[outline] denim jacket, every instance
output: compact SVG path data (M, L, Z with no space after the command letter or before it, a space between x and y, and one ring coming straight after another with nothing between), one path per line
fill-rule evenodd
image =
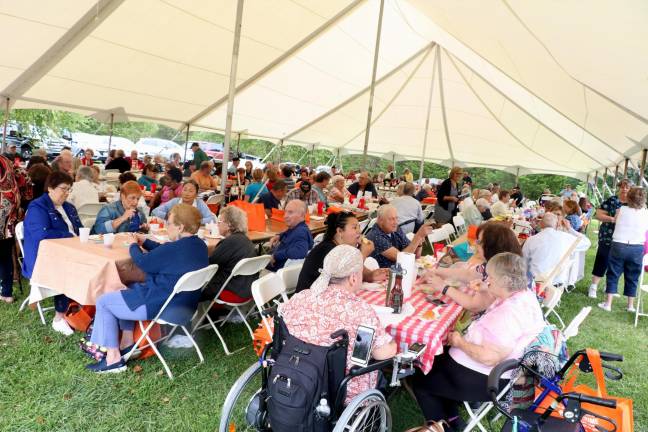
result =
M116 219L122 216L125 210L120 200L118 200L105 206L101 209L97 215L94 227L93 228L93 232L97 234L116 233L128 232L129 228L130 222L126 221L117 227L117 229L113 229L112 224L112 220ZM137 211L142 225L148 221L146 215L138 206Z

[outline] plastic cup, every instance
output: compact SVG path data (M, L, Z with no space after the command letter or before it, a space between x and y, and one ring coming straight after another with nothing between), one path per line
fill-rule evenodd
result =
M83 243L88 243L89 239L90 232L90 228L81 227L80 229L79 227L79 232L80 242Z
M318 201L317 206L317 214L318 216L322 216L323 214L324 202L320 201Z
M114 234L110 233L111 234L104 234L103 238L104 246L108 248L111 248L114 242Z
M151 193L155 193L156 192L157 184L153 183L150 185L150 189Z
M153 223L149 224L150 231L151 233L155 233L160 229L160 225L156 223Z
M145 185L140 185L140 188L143 192L145 189Z

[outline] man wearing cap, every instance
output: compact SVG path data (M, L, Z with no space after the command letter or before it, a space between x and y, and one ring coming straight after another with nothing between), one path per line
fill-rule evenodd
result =
M317 204L319 199L316 191L312 190L311 184L308 180L304 180L300 182L299 187L292 190L287 193L286 198L286 204L292 200L300 200L304 202L308 205Z
M232 164L228 169L228 174L232 175L236 175L240 162L240 158L237 156L235 156L232 160Z
M202 162L209 161L209 157L200 147L199 142L193 142L191 145L191 149L194 154L193 163L191 166L191 171L199 171L201 167Z

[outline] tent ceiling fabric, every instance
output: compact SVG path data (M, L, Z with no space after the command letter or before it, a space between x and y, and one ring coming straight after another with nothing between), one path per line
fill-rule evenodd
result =
M648 57L640 55L648 35L648 4L642 0L629 0L623 3L503 0L472 2L414 0L386 0L368 154L434 161L439 163L489 167L524 173L558 173L580 177L629 157L635 160L648 143ZM22 44L8 44L0 66L0 87L16 108L56 108L104 117L120 106L118 119L149 120L180 128L191 122L191 129L224 130L227 92L236 2L232 0L60 0L54 3L28 0L0 3L0 35L6 40L20 40ZM246 130L248 136L271 137L271 141L325 148L350 154L362 153L379 4L379 0L277 0L245 2L232 130ZM430 123L423 155L426 119ZM429 94L432 98L429 119L427 112Z

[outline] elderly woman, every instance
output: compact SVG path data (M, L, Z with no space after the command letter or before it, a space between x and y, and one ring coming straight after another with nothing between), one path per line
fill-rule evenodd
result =
M339 175L335 175L331 180L332 187L329 189L328 199L330 203L344 203L345 199L349 197L349 193L345 187L345 180L343 176Z
M467 225L480 225L484 220L481 213L475 204L472 198L468 197L461 202L458 207L462 214L464 218Z
M541 332L545 325L540 306L533 291L527 289L526 267L523 258L516 254L504 252L496 255L490 259L487 265L488 279L484 288L495 300L487 307L480 308L485 313L470 324L464 336L457 332L450 332L448 339L449 350L436 358L434 366L428 375L420 375L414 382L414 393L427 421L447 420L455 430L463 430L458 410L461 401L473 402L488 401L487 384L488 375L494 366L507 359L519 358L528 344Z
M94 153L92 149L88 148L84 152L83 158L81 158L80 162L82 166L90 166L94 165Z
M25 277L30 279L33 271L41 240L73 237L77 235L82 224L74 206L66 201L73 184L72 178L64 172L54 172L49 175L46 185L47 192L39 198L32 201L28 207L24 222L24 256L22 272ZM63 318L68 306L68 299L62 295L56 295L54 301L56 314L52 323L53 329L67 336L74 332Z
M487 263L496 255L504 252L522 256L522 251L514 232L502 223L490 222L480 225L477 231L476 252L466 266L457 268L440 268L428 271L424 276L424 280L431 285L432 289L438 291L447 296L464 308L472 312L479 312L488 307L495 299L488 290L484 289L484 281L488 278ZM471 289L469 293L448 285L450 281L469 284Z
M245 200L250 202L254 202L258 201L258 197L267 192L267 190L264 184L263 179L264 175L262 169L257 168L252 171L252 181L245 190Z
M320 270L323 266L325 258L336 246L343 244L349 245L359 249L365 259L372 253L374 249L373 242L367 239L361 240L361 232L358 220L354 214L350 212L342 212L329 214L326 221L326 229L323 240L310 251L306 257L299 275L296 290L298 292L310 288L320 274ZM384 281L387 277L387 269L370 270L363 266L363 280L370 282Z
M256 256L255 246L247 236L247 216L244 211L236 207L227 206L221 210L218 223L219 233L226 238L219 242L209 258L209 264L218 264L218 271L202 292L201 300L212 300L219 292L223 284L227 280L236 264L243 259ZM228 284L225 290L221 292L219 298L224 301L236 303L247 301L251 296L251 284L259 275L239 276L232 279Z
M463 176L463 170L459 167L453 167L450 171L448 178L441 183L437 190L437 202L435 206L434 218L436 222L441 224L448 223L457 213L457 205L459 201L458 197L459 193L458 185Z
M131 244L129 252L134 264L146 274L145 282L132 284L128 289L104 294L98 298L91 342L107 349L106 356L100 362L86 366L90 371L98 373L116 373L125 371L127 367L122 355L130 351L133 343L133 329L135 320L149 320L155 317L172 292L176 283L185 273L198 270L208 265L208 256L206 244L196 234L200 226L200 213L192 206L181 204L172 208L167 225L167 231L170 241L162 244L147 239L142 235L134 235L135 243ZM199 291L178 293L168 305L164 316L176 323L188 324L197 306L200 295ZM120 328L122 332L121 345L118 338Z
M371 352L374 359L381 360L394 356L397 350L396 344L386 332L374 310L368 303L356 296L362 285L364 267L362 253L355 247L343 244L335 247L325 258L321 275L309 289L296 294L287 302L280 306L280 312L291 335L305 342L326 347L331 344L330 334L340 329L344 329L348 332L349 340L355 340L358 325L373 326L376 330ZM346 399L347 402L362 392L375 387L377 383L377 373L371 373L354 378L348 383ZM349 344L347 355L347 367L351 368L350 358L354 344Z
M201 222L203 225L208 223L215 222L216 218L202 199L197 199L198 191L199 190L198 185L194 180L189 180L184 182L182 190L182 194L180 198L175 198L160 206L154 209L151 214L156 217L163 219L166 219L171 209L177 204L181 203L193 206L197 208L201 215Z
M475 204L479 212L482 217L483 221L487 221L493 218L493 216L491 212L491 204L488 198L478 198Z
M144 231L148 230L147 217L145 213L138 207L138 203L142 194L140 187L136 182L131 180L126 182L121 186L120 195L120 199L103 207L97 215L93 231L98 234L115 233Z
M85 204L90 203L99 203L99 195L97 189L94 185L94 170L89 166L81 166L77 172L76 179L69 196L68 201L76 207L79 208Z
M151 192L153 184L158 185L158 179L157 181L158 174L158 170L155 165L151 164L146 164L143 169L142 174L137 181L140 185L144 187Z

